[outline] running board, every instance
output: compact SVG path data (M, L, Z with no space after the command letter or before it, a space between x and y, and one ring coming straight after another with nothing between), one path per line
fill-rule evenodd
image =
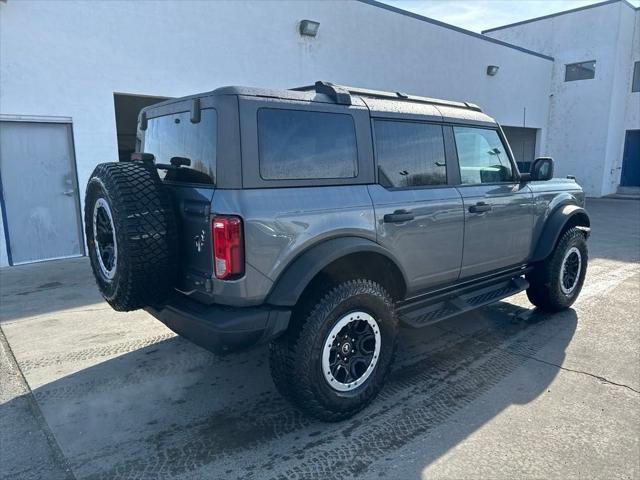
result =
M415 328L423 327L500 300L525 290L530 286L524 277L520 276L506 280L500 280L487 286L472 286L453 292L442 293L415 303L406 304L397 308L400 319L405 323Z

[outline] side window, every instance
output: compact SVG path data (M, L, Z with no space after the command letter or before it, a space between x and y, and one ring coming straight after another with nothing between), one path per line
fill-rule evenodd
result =
M177 170L159 171L165 180L195 183L215 184L216 151L217 139L217 118L216 111L212 109L204 109L201 113L201 121L195 124L190 122L190 113L186 112L158 117L149 119L147 129L144 133L144 152L154 154L157 163L169 164L172 157L184 157L190 159L190 165L181 167Z
M441 126L414 122L375 120L374 125L377 163L380 184L386 187L412 187L438 185L447 184L443 135Z
M454 127L454 132L462 184L473 184L507 182L513 180L513 171L505 148L496 130L466 127Z
M352 178L357 176L357 155L355 126L352 115L321 112L263 108L258 111L258 132L260 175L263 180L306 179L325 179Z

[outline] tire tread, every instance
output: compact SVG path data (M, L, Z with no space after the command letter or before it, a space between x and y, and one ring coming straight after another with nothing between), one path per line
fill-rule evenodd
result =
M169 195L153 167L134 162L100 163L92 173L88 184L85 202L85 230L95 277L102 294L114 309L120 311L130 311L146 306L160 303L165 299L174 283L178 263L177 244L177 225L175 213ZM115 288L102 281L94 251L92 221L94 198L100 191L108 197L118 241L118 253L117 278Z
M363 392L357 403L349 407L338 410L331 408L321 401L316 392L316 387L310 379L314 377L307 374L313 370L315 359L313 353L314 345L317 341L317 335L326 319L342 302L355 295L369 295L381 299L390 313L394 329L392 351L395 352L397 341L397 318L391 297L382 286L368 279L356 279L341 283L324 294L311 308L306 315L301 311L300 320L292 322L284 336L270 343L270 363L271 373L276 387L281 394L308 414L325 421L334 422L350 417L365 407L375 396L383 384L388 368L383 368L380 376L370 377L372 381Z

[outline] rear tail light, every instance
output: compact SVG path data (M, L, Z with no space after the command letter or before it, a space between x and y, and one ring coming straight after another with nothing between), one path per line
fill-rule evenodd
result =
M215 275L218 279L229 280L243 275L244 271L244 249L242 221L239 217L229 216L215 216L211 223Z

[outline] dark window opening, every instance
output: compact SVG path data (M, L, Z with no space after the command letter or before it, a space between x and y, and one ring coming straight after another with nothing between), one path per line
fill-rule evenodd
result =
M153 154L157 163L169 164L172 157L184 157L190 159L190 165L170 170L159 170L160 174L165 180L195 183L215 184L216 153L217 137L217 117L215 109L202 109L200 122L194 124L190 120L190 112L185 112L148 119L148 127L144 133L144 152Z
M442 126L412 122L390 121L376 120L374 124L375 133L376 155L378 165L379 183L384 186L400 188L439 185L447 184Z
M136 143L137 139L137 128L138 114L143 108L160 102L166 100L166 97L158 97L123 94L114 94L114 104L116 123L118 150L118 156L120 161L129 161L132 153L138 150L140 145Z
M503 131L509 144L519 171L524 173L529 172L531 165L535 158L536 140L537 130L530 128L502 126Z
M592 61L582 62L570 64L566 64L565 77L565 82L580 80L592 79L595 78L595 69L596 61L594 60Z
M638 61L634 63L633 75L632 86L632 92L640 92L640 61Z
M304 179L328 179L353 178L357 176L357 154L355 125L351 115L320 112L263 108L258 111L258 128L260 175L263 180Z

